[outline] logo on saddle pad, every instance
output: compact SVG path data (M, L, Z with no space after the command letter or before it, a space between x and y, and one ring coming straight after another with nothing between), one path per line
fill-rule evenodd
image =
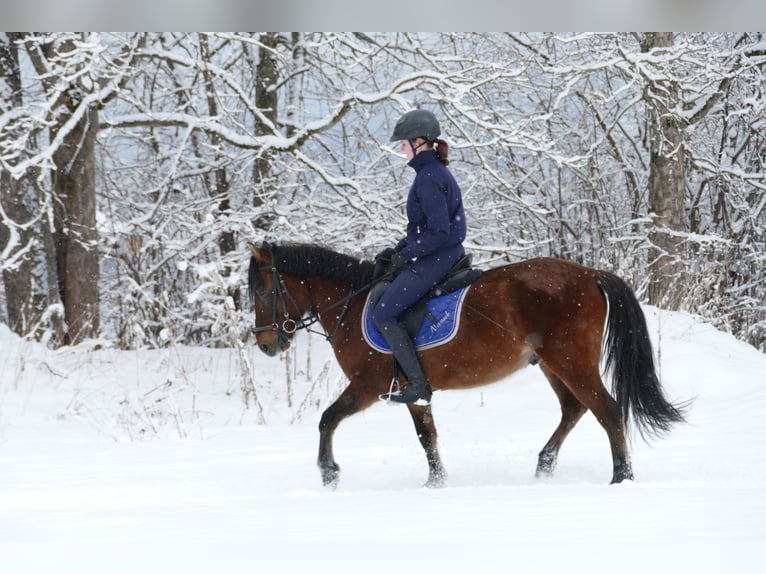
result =
M452 340L455 336L459 328L461 309L468 287L460 289L437 297L430 298L427 303L427 310L417 333L414 337L415 348L419 350L424 350L444 344ZM362 329L365 340L374 350L391 355L391 349L381 333L374 324L371 317L371 292L367 298L362 316Z

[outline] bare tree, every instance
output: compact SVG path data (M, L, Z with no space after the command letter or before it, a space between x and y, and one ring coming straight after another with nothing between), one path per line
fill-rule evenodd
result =
M261 34L257 54L255 85L255 104L263 113L263 118L255 117L255 134L262 136L273 134L277 131L279 106L278 97L279 92L277 88L279 80L278 57L277 53L279 38L279 34L273 32ZM271 171L274 152L270 148L266 148L253 159L253 172L254 204L256 208L263 206L264 186L272 186ZM254 222L255 227L260 227L259 222Z
M62 338L62 324L55 305L59 301L55 283L55 269L49 269L47 262L53 260L51 235L44 209L39 203L39 169L31 165L27 171L15 177L6 169L0 170L0 250L3 254L2 277L5 287L8 322L12 330L22 336L30 335L36 337L48 336L54 343ZM0 34L0 113L11 116L23 108L24 104L18 49L18 43L24 36L20 33ZM21 155L10 153L5 160L13 164L25 159L30 150L26 149ZM22 132L23 128L10 120L8 124L8 134Z
M67 57L76 52L76 37L70 35L58 38L27 38L28 52L48 96L52 100L49 135L50 142L61 142L52 149L52 162L55 167L51 179L53 202L54 239L59 295L64 306L64 314L67 327L65 342L74 344L99 335L99 276L98 233L96 227L96 198L94 146L98 127L98 110L96 104L84 105L84 91L81 82L68 79L78 76L76 59ZM60 62L67 63L59 68Z
M683 144L683 134L677 112L679 101L679 88L674 79L661 75L657 77L647 77L644 98L646 104L650 146L648 207L653 220L649 238L652 246L649 253L649 265L650 275L648 293L650 303L678 309L681 299L680 293L684 284L683 263L684 259L683 246L685 181L685 152ZM651 32L644 35L641 50L661 62L673 45L674 37L673 32Z
M97 200L95 154L100 109L121 89L125 71L130 68L130 55L135 49L137 36L127 40L114 59L106 57L98 35L62 33L58 34L30 34L17 34L17 42L24 46L26 55L34 68L39 85L30 89L30 98L23 107L5 118L0 127L3 138L12 150L29 149L30 142L36 142L36 149L27 152L23 159L15 158L12 153L3 154L3 166L12 179L20 180L37 169L35 182L42 201L38 217L47 217L52 223L52 257L48 259L48 276L57 278L58 296L63 304L66 326L65 343L78 343L87 338L99 336L100 319L99 300L99 234L97 228Z

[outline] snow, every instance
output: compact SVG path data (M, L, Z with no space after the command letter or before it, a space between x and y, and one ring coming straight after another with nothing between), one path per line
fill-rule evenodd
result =
M692 572L699 574L754 568L766 546L766 461L763 447L766 400L766 355L688 316L646 307L667 395L676 402L695 397L686 425L677 426L669 437L647 444L636 437L631 448L636 481L610 486L611 464L607 439L593 417L587 414L564 445L554 477L535 479L536 455L558 422L558 403L538 369L531 367L498 384L471 391L435 393L433 409L440 435L440 451L449 475L447 488L426 490L427 466L405 408L379 404L343 422L336 433L335 455L343 470L337 491L324 490L316 466L318 417L343 385L326 343L301 337L290 363L251 351L256 388L267 424L258 424L255 409L243 406L236 352L183 347L126 352L92 346L54 351L18 339L0 324L0 553L3 573L180 572L369 572L426 570L433 572ZM287 405L286 372L294 382L292 407Z

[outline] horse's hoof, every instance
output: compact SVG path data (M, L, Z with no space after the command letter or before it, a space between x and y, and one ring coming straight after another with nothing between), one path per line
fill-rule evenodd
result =
M625 480L629 480L633 481L634 477L632 469L630 465L626 465L618 467L614 471L613 476L611 484L617 484L622 482Z
M340 468L336 463L329 464L319 464L323 485L328 490L336 491L339 481Z
M437 489L442 488L446 486L446 474L441 473L430 475L424 487L430 489Z
M547 453L539 455L537 468L535 474L536 478L543 478L552 476L556 466L557 458L555 454Z
M631 473L626 475L614 476L610 484L617 484L621 483L626 480L633 481L634 479L633 474Z

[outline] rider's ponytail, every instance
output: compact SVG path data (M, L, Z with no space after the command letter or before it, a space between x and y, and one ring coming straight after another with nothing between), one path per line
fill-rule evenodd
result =
M448 152L449 154L449 148L448 144L444 141L440 139L434 139L433 142L434 148L438 158L445 166L449 165Z

